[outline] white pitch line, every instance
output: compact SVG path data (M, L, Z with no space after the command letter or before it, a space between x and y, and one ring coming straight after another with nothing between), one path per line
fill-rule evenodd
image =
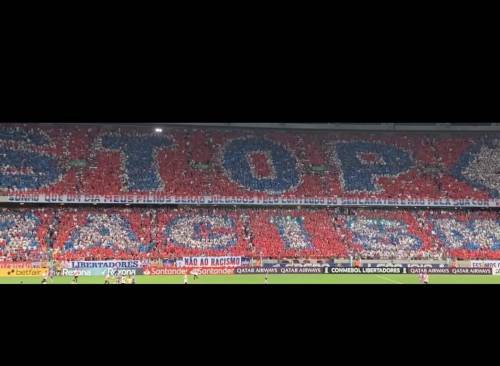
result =
M403 284L403 283L396 281L386 277L379 275L375 275L379 278L392 282L398 284Z

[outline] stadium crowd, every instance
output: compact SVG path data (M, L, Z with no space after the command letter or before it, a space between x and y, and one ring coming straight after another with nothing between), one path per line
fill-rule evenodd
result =
M498 211L476 210L349 209L345 208L322 209L216 208L178 208L172 209L124 208L46 208L41 209L27 208L18 209L6 208L0 210L0 260L37 260L48 257L67 260L128 259L173 259L188 256L239 256L257 258L343 258L356 257L366 259L441 259L448 258L471 259L500 259L500 215Z
M120 128L108 129L97 127L34 128L28 125L16 126L1 125L0 130L0 196L19 193L118 195L122 193L147 193L188 197L213 196L252 199L336 197L348 198L409 199L465 199L486 200L499 197L500 148L498 135L482 136L415 134L382 134L339 132L258 131L254 130L166 128L161 134L138 128ZM437 259L448 258L471 259L500 259L500 213L494 210L456 209L320 208L316 209L267 207L249 209L236 206L176 208L87 207L0 208L0 260L23 261L47 258L64 259L173 259L185 256L240 256L256 258L346 258L381 259Z
M364 197L415 199L486 199L499 197L500 181L498 177L500 155L499 140L497 135L468 137L460 136L419 134L407 135L400 133L391 134L349 133L332 132L248 131L224 129L200 129L170 128L159 134L135 128L114 129L73 127L53 128L10 127L0 127L0 194L22 192L108 195L124 193L161 193L165 195L178 196L282 197Z

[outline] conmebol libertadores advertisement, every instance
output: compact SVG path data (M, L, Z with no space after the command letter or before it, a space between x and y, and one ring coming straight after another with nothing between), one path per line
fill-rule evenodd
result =
M406 274L408 269L399 267L384 268L380 267L370 267L372 268L365 267L359 268L347 267L325 267L324 273L335 274Z

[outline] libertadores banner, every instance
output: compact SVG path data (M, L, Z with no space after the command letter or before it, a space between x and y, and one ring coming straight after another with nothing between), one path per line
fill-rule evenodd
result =
M83 270L98 269L107 269L111 268L128 269L136 269L140 268L140 261L136 260L109 260L107 261L70 261L65 263L64 267L68 269L79 269Z

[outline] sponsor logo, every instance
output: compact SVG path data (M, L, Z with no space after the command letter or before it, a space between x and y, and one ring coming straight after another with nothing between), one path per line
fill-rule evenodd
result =
M235 274L297 274L322 274L324 270L320 267L272 267L268 268L260 267L250 267L246 268L236 268Z
M185 267L181 268L154 267L147 267L143 270L143 274L147 276L157 276L174 275L178 275L191 274L194 268L189 268ZM199 275L231 275L235 273L235 268L195 268Z
M409 268L408 272L411 274L449 274L451 273L449 268L433 268L411 267L413 268Z
M414 274L419 274L423 273L432 274L461 275L490 275L494 274L492 268L409 268L407 273Z
M92 275L90 270L70 269L66 269L66 268L62 270L62 276L90 276Z
M173 275L182 275L188 272L187 271L187 270L183 268L164 268L160 267L156 268L155 267L151 267L149 268L145 268L144 271L144 275L148 276L152 276Z
M35 277L44 276L48 274L48 268L1 268L0 271L0 277Z
M142 274L142 270L137 269L111 268L84 268L80 269L70 268L66 268L62 270L62 276L107 276L105 275L114 276L133 276Z
M361 268L345 267L331 267L326 269L326 272L332 274L403 274L407 273L407 268L395 267L386 268L378 267L369 268L365 267Z
M109 268L104 270L103 274L105 275L114 276L134 276L143 274L143 270L141 269L125 269Z
M287 267L283 268L280 268L282 274L321 274L323 271L321 267L304 267L302 268Z
M491 268L451 268L451 273L454 274L465 274L484 275L492 275L492 273L493 273Z
M383 267L387 268L391 267L410 268L416 267L421 268L445 268L449 266L445 263L408 263L399 263L383 262L378 263L362 263L362 267L370 268L377 267ZM353 267L348 263L342 263L337 266L340 267Z
M471 261L471 267L474 268L500 268L500 261L490 260L483 260L481 261Z
M276 274L281 273L278 271L282 268L277 268L273 267L269 268L255 267L250 267L246 268L236 268L236 274L263 274L267 273L272 274Z

